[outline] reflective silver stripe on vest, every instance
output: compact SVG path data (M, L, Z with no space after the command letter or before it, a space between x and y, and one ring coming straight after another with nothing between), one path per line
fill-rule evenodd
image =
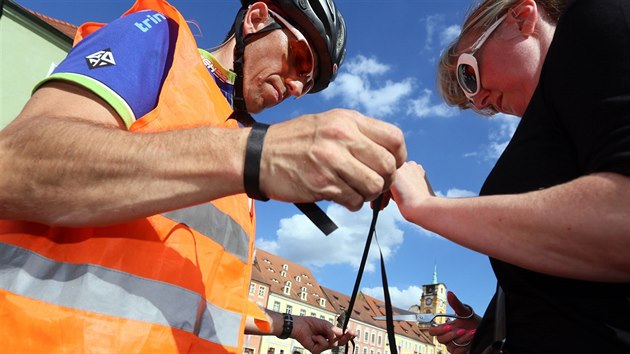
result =
M59 262L44 257L27 249L0 242L0 288L23 296L74 309L164 325L193 333L202 339L234 347L238 345L240 323L243 315L219 308L208 302L195 292L167 283L148 279L96 265Z
M246 263L248 262L249 242L249 237L243 228L233 219L210 203L199 205L162 214L161 215L179 223L185 224L222 245L226 251L236 256Z

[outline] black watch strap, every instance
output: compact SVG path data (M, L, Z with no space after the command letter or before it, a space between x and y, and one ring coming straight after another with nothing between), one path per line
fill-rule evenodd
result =
M247 140L244 168L244 187L247 195L251 198L263 201L270 200L265 194L260 191L260 166L264 139L269 125L256 122L253 125Z
M278 337L278 338L283 339L287 339L291 335L293 327L293 318L291 314L287 313L285 314L284 315L284 320L283 325L282 332Z

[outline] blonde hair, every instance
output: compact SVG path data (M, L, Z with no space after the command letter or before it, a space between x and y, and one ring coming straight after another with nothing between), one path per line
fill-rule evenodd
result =
M456 73L457 60L459 56L466 48L459 48L463 38L467 38L473 35L479 36L491 25L522 0L484 0L476 6L473 5L469 10L465 20L460 35L444 50L438 63L437 78L437 83L438 91L446 103L451 106L457 106L461 109L472 109L483 115L489 115L498 113L492 109L477 110L465 95L458 83ZM539 0L535 2L546 11L545 13L552 22L557 23L559 18L566 6L567 0Z

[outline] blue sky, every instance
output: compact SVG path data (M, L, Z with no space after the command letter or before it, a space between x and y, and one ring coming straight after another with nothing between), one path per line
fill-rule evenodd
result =
M467 197L477 195L483 181L515 129L517 122L515 117L501 115L488 119L444 105L435 88L436 63L441 51L459 32L459 27L472 0L336 0L346 20L348 31L347 57L334 83L322 93L288 101L255 117L259 120L273 123L308 113L314 113L338 107L351 108L398 125L405 133L409 159L423 163L435 192L448 197ZM459 246L443 238L404 221L393 203L380 214L377 232L386 263L390 291L394 305L405 308L418 302L422 284L431 283L434 264L438 271L438 280L482 314L494 290L495 282L487 257ZM359 212L351 213L340 206L328 203L319 204L341 228L326 238L293 205L271 201L257 203L258 219L257 247L309 267L322 285L351 295L372 212L367 205ZM200 29L194 29L200 47L210 48L220 43L228 29L240 4L239 0L172 0L172 4L182 12L184 17L197 23ZM132 1L92 0L15 0L20 4L37 12L78 25L87 21L110 22L131 6ZM374 245L361 286L367 294L383 299L377 249Z

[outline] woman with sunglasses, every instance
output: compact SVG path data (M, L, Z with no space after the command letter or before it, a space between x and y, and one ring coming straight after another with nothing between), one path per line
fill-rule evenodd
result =
M462 33L444 53L439 64L439 84L442 95L449 104L487 114L500 112L521 117L517 130L485 182L479 197L456 199L435 197L421 165L409 161L397 173L391 192L401 212L406 219L464 246L488 255L497 279L497 291L482 319L458 320L429 330L452 353L630 353L630 198L630 1L617 0L536 1L531 0L486 0L473 10L464 23ZM453 294L449 294L449 302L455 311L466 316L470 312Z

